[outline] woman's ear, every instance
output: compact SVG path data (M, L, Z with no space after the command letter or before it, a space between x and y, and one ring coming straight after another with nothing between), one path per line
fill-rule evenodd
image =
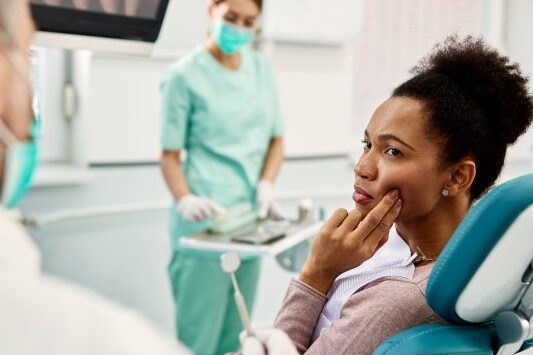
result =
M470 160L465 160L450 166L450 175L449 180L444 187L444 189L448 190L448 196L456 196L460 194L469 190L472 184L476 174L476 165L474 161Z

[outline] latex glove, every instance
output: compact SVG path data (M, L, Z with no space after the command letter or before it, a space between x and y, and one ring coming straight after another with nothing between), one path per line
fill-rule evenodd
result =
M259 218L265 218L270 215L276 218L283 218L283 213L276 201L275 198L274 186L270 181L266 180L261 180L258 185L256 198L259 206Z
M187 220L194 222L198 222L215 216L226 212L226 210L208 198L200 197L190 194L184 196L178 201L177 208L177 212L183 216Z
M300 355L299 354L294 345L286 333L279 329L261 329L257 330L254 330L256 336L252 337L248 337L245 331L241 332L240 336L242 347L242 354L245 355Z

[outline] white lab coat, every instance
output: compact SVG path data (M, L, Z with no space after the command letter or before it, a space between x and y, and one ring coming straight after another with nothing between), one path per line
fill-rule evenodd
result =
M183 355L191 353L171 338L163 334L137 312L105 299L96 293L54 277L45 275L40 270L40 253L31 239L10 212L0 208L0 355L109 355L134 354Z

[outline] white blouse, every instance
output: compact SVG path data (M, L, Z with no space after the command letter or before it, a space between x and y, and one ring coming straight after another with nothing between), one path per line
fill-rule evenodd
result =
M388 241L375 253L373 257L362 264L358 267L350 270L338 276L334 282L328 294L328 300L323 309L317 322L312 339L313 343L318 337L322 329L329 326L336 320L340 318L341 309L350 296L366 285L380 278L390 276L412 279L415 269L415 267L412 262L408 262L411 257L411 251L409 246L398 234L395 227L390 229Z

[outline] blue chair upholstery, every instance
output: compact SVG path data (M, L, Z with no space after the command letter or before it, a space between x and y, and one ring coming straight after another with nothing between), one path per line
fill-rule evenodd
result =
M533 338L531 339L530 339L525 342L524 343L521 349L521 350L532 349L533 349Z
M419 326L400 333L387 340L375 350L374 355L419 354L512 354L533 346L533 330L533 227L533 174L528 174L495 187L474 206L460 225L442 252L432 271L427 287L427 298L431 308L450 323Z
M493 340L495 333L494 326L490 324L477 326L459 326L439 324L416 327L401 333L385 341L373 354L404 354L415 355L438 354L462 354L493 355Z
M530 340L526 340L524 344L522 344L522 349L519 350L533 349L533 339L528 339Z

